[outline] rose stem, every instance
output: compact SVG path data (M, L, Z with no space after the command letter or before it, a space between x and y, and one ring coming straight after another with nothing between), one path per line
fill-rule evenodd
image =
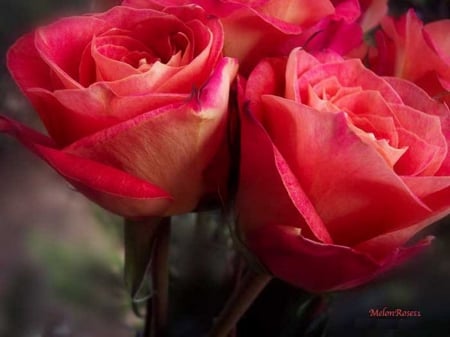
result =
M153 295L147 308L148 313L146 319L147 323L151 321L151 329L146 328L146 333L149 329L151 332L149 336L154 337L163 337L167 336L168 320L168 294L169 272L168 262L170 235L170 228L171 224L170 217L167 217L162 219L162 220L158 227L155 242L153 260L151 269L153 286Z
M272 278L269 274L259 273L249 270L242 280L236 290L233 292L219 316L215 321L211 331L208 336L211 337L226 337L233 329L239 320L260 293Z
M244 258L240 255L236 255L235 257L236 261L235 280L234 284L233 293L237 292L239 290L245 270L246 264ZM229 334L229 337L237 337L237 329L236 324L232 329Z

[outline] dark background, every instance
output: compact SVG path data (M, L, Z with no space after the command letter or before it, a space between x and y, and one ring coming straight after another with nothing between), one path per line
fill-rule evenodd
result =
M121 337L133 336L141 323L131 312L128 298L122 282L123 253L121 220L100 209L72 190L57 174L11 139L0 135L0 337L66 337L70 336ZM445 220L432 226L419 236L432 233L436 238L431 248L420 256L364 287L331 295L327 336L450 336L450 222ZM209 324L213 312L218 311L226 295L224 280L230 279L227 263L232 255L226 236L212 226L200 236L191 218L175 220L189 224L180 224L173 235L172 278L173 336L199 336ZM88 0L62 2L57 0L0 0L0 111L37 128L42 128L30 107L16 88L6 71L4 56L8 47L22 34L61 15L86 12L92 7ZM295 301L300 293L280 282L273 282L240 325L242 336L276 336L275 331L281 331L289 315L295 310ZM392 12L397 14L414 5L425 21L449 17L449 1L392 1ZM369 318L369 309L388 309L418 310L423 315L419 318L395 319Z

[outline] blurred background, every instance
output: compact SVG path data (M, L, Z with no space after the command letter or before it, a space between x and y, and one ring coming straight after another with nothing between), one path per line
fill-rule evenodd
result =
M73 190L51 169L8 137L0 136L0 337L134 337L142 322L132 314L129 299L125 291L122 274L123 264L122 225L120 219L100 209ZM364 287L331 295L327 336L450 336L450 221L446 219L429 228L426 233L437 236L431 248L417 258ZM197 219L193 216L176 219L172 236L171 269L172 336L200 336L210 324L212 315L219 310L229 291L227 282L233 273L229 268L233 255L228 235L214 225L218 220L217 215L204 213ZM5 68L5 54L8 47L22 34L59 16L86 12L93 8L89 0L75 0L63 2L56 0L0 0L0 111L38 129L42 127L29 105L16 88ZM300 292L278 281L273 281L240 324L241 336L278 336L275 332L283 330L286 318L297 304L292 300L303 297ZM392 13L400 13L410 6L414 6L426 21L449 17L450 1L392 1ZM421 312L422 317L403 319L375 319L369 317L369 309L391 309L416 310Z

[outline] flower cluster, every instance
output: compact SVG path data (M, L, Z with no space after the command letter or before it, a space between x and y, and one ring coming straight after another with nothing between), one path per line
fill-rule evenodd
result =
M412 10L397 18L387 15L387 0L181 0L126 0L105 12L65 18L23 36L11 48L7 57L10 73L41 118L49 135L42 134L6 117L0 115L0 131L11 135L44 160L83 194L106 209L127 218L164 217L210 207L234 208L237 229L246 247L274 276L310 291L328 291L358 286L414 255L431 242L430 236L411 246L404 246L418 231L450 213L450 46L448 38L450 19L424 24Z

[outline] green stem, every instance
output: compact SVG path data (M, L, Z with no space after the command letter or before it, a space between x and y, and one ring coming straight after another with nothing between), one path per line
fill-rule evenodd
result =
M229 299L219 316L215 321L213 327L208 336L211 337L227 337L242 316L265 287L272 278L269 274L257 273L251 270L249 270Z
M142 333L142 337L151 337L152 329L152 311L153 303L152 298L149 298L146 303L145 321L143 322L145 323L144 328Z
M170 237L170 229L171 225L169 216L165 218L163 218L157 230L156 240L153 253L152 275L153 285L153 295L151 299L151 337L166 337L168 333L167 331L168 325L168 298L169 272L168 261Z

